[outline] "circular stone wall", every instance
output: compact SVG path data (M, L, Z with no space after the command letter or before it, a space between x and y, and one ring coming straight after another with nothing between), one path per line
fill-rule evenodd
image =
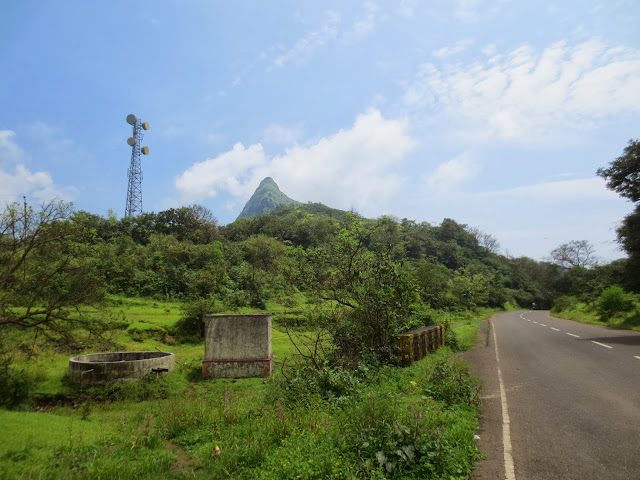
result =
M144 352L122 352L82 355L71 358L69 362L69 377L72 382L84 385L100 384L114 381L143 378L147 374L154 372L159 374L173 370L175 363L175 354L164 352L142 351Z

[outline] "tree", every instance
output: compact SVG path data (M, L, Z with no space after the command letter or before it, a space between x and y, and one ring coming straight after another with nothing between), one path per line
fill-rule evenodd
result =
M490 253L498 254L500 250L500 245L498 239L493 235L483 232L477 227L468 227L467 231L475 237L477 241L480 246L486 248Z
M624 154L612 162L608 168L604 169L602 168L598 169L596 173L607 181L607 187L624 197L636 203L640 201L640 142L637 140L630 140L628 145L624 150Z
M159 233L170 234L174 235L179 241L189 240L195 243L208 243L215 239L217 234L217 221L210 210L200 205L193 205L188 207L182 207L159 212L156 216L156 229Z
M13 203L0 215L0 330L11 328L33 329L44 334L47 338L61 340L67 345L74 342L77 328L81 327L90 333L99 333L103 331L104 323L83 311L85 306L99 306L104 298L103 281L97 270L92 264L92 231L76 223L67 220L72 210L72 205L53 201L42 205L41 211L35 212L32 207Z
M584 268L594 266L597 264L597 260L594 256L595 250L591 244L585 240L573 240L569 242L561 245L550 252L552 262L565 268L580 267Z
M617 231L618 241L629 256L629 260L626 267L627 285L636 291L640 291L640 239L640 192L640 142L636 140L630 140L622 155L612 162L607 169L599 168L596 173L607 181L607 187L636 204L634 211L625 217Z
M373 357L386 363L393 358L393 336L406 329L425 324L425 318L418 318L416 309L420 301L415 283L411 276L398 262L394 261L389 248L380 248L373 251L366 248L375 230L367 227L361 219L349 217L332 244L303 252L302 248L294 250L299 256L301 282L331 307L326 327L331 334L337 360L346 364L351 364Z

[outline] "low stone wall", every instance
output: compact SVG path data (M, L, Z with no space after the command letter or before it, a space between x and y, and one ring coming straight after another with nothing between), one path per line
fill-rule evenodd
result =
M251 315L205 315L205 357L203 361L202 374L204 378L226 378L267 377L272 374L271 332L272 322L271 315L265 314L253 314Z
M82 355L71 358L69 362L69 378L72 382L82 385L93 385L116 381L141 379L146 375L154 372L160 374L174 370L175 362L175 357L174 353L147 351L140 352L119 352Z
M445 343L444 325L436 325L424 327L396 335L394 342L399 359L399 364L407 366L421 359L428 353L434 351Z

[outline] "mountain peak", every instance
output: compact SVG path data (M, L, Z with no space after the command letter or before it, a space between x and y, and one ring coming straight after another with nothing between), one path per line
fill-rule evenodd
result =
M258 188L262 187L267 184L271 183L274 184L278 189L276 182L270 177L265 177L260 183Z
M250 218L259 216L270 212L280 205L298 205L302 203L292 199L282 193L274 180L270 177L266 177L260 183L258 187L243 209L238 218Z

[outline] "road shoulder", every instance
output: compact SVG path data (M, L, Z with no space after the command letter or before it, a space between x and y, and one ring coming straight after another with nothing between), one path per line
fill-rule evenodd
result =
M481 378L483 385L482 415L480 419L477 446L485 458L477 462L470 478L478 480L495 480L504 477L505 472L504 465L504 454L502 442L502 414L499 383L498 378L491 319L482 322L479 327L476 347L470 351L462 353L461 357L471 364L471 372Z

